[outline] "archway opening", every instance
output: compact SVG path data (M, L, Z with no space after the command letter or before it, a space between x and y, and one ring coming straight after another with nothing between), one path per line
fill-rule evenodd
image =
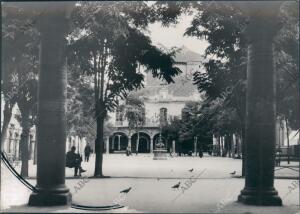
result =
M149 153L150 151L150 137L147 133L141 132L140 131L139 136L136 132L132 137L132 152L136 152L138 149L138 153ZM139 138L139 143L137 143L138 139Z
M153 147L155 150L155 145L159 142L160 138L160 134L158 133L154 135L153 140ZM162 136L161 135L161 140L164 145L164 148L168 150L169 152L169 146L166 139Z
M117 132L113 134L110 138L110 152L119 151L125 151L128 145L128 138L124 133L120 132Z

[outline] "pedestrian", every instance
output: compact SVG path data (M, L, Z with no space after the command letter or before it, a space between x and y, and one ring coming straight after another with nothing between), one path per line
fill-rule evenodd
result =
M202 158L203 156L202 148L200 148L199 153L199 157Z
M86 172L86 170L82 169L81 165L82 159L82 158L77 152L77 154L75 153L76 147L74 146L72 146L70 151L66 153L66 167L73 168L74 168L74 176L77 176L79 169L79 176L81 176L81 173Z
M92 151L91 146L90 148L89 142L85 147L84 151L85 157L85 162L88 162L89 161L89 157Z
M126 155L128 156L132 155L131 151L131 147L128 146L126 149Z

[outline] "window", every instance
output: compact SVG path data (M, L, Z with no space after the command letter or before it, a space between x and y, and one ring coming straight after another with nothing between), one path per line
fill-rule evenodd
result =
M160 111L160 123L161 125L165 125L167 122L167 108L161 108Z
M116 110L116 124L118 125L122 125L123 123L123 118L121 109L118 107Z

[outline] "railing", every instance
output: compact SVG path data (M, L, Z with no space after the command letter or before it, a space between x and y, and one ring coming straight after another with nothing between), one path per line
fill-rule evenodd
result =
M159 121L157 120L158 121L153 121L149 119L146 119L146 121L144 125L141 127L159 127ZM116 121L115 124L116 127L128 127L128 121Z

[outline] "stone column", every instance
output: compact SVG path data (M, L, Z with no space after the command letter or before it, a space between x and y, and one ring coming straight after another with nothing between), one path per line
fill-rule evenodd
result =
M109 137L107 137L106 142L106 154L109 154Z
M131 137L128 137L128 147L132 148L131 147Z
M197 155L197 137L194 137L194 153L196 157Z
M275 102L275 88L276 90L273 51L273 41L276 31L279 27L276 18L280 2L269 1L264 2L246 3L245 7L249 13L250 17L246 33L248 37L248 51L247 74L246 116L245 151L245 186L238 197L238 201L247 204L255 205L272 206L282 205L282 201L274 187L274 170L275 148L275 117L276 113Z
M173 153L176 153L176 148L175 147L176 143L175 145L175 140L173 140L172 143L172 149Z
M120 139L121 135L118 135L118 151L122 150L120 148Z
M71 201L71 194L65 184L65 172L66 114L67 79L66 60L66 41L65 37L68 29L68 22L65 11L69 7L75 3L59 2L52 2L38 5L45 7L45 12L39 19L38 25L41 35L40 64L38 92L38 111L37 134L37 182L36 186L37 192L30 194L29 203L30 206L47 206L68 205Z
M151 137L150 140L150 153L153 153L153 137Z
M33 136L31 133L29 136L29 147L28 156L28 160L31 160L33 157Z
M9 147L10 141L9 143L11 135L11 134L9 130L6 131L9 133L7 138L7 134L6 133L6 138L4 140L2 150L8 153L9 149Z
M15 145L13 146L15 146L14 150L15 154L15 157L18 161L19 159L19 136L17 133L15 140Z

